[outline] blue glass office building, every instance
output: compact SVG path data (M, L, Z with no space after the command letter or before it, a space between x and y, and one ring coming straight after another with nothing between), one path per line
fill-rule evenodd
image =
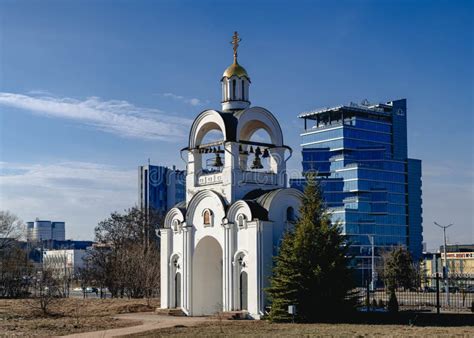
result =
M164 214L175 205L180 202L185 200L185 171L181 170L171 169L166 167L153 165L139 166L139 204L141 209L149 211L148 210L153 209Z
M371 247L370 240L373 235L376 256L394 246L402 245L407 247L416 260L420 260L422 252L421 161L407 158L407 118L406 99L401 99L383 104L371 105L366 102L362 104L351 104L304 113L299 116L304 122L305 131L301 134L302 140L303 173L310 171L317 173L326 203L332 213L333 222L339 221L351 242L351 253L355 258L354 263L360 281L367 281L371 275ZM290 186L303 189L305 183L303 179L290 179Z

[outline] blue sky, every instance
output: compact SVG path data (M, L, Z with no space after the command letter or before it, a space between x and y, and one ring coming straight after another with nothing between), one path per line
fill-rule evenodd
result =
M296 117L302 111L354 101L382 102L399 98L408 98L409 156L423 159L424 235L430 249L440 243L441 233L431 222L456 223L449 231L449 240L454 243L474 242L473 107L473 1L459 1L228 1L4 1L0 2L0 200L1 208L13 211L26 221L38 217L67 221L67 237L82 239L92 238L94 226L112 211L126 208L137 202L137 166L150 159L154 163L184 167L177 151L185 145L189 124L196 115L206 108L220 108L220 74L232 62L231 35L237 29L243 39L239 52L239 62L247 68L252 80L250 96L252 104L269 108L281 122L286 142L297 151L289 167L299 171L299 134L302 124Z

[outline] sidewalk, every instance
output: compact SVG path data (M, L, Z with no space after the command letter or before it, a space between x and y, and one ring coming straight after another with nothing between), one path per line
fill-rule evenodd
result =
M113 317L115 318L133 320L141 323L135 326L91 332L87 332L69 335L62 337L87 338L92 338L115 337L143 332L156 329L172 327L176 325L193 326L203 322L213 320L208 317L179 317L158 315L151 312L146 312L144 313L139 313L121 314Z

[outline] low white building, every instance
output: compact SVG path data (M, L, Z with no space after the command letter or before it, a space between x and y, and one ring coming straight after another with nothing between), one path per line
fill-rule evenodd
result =
M221 80L222 86L222 110L206 110L197 116L191 127L188 146L182 150L182 156L187 158L186 201L178 204L167 213L161 235L161 308L180 308L189 316L207 315L223 311L247 311L252 318L261 318L268 303L264 289L269 286L269 278L272 272L272 258L277 252L283 233L292 226L299 210L302 194L299 190L287 188L286 162L291 155L291 148L285 145L279 123L269 111L260 107L250 107L249 96L250 79L246 71L237 61L238 37L236 33L233 40L234 48L234 63L226 69Z
M88 252L86 250L68 249L63 250L47 250L43 251L43 268L46 269L52 270L54 275L59 278L63 278L65 276L73 278L78 273L80 268L84 267L84 258Z

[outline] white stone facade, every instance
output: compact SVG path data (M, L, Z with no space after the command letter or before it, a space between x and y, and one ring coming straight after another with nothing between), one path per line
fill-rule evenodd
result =
M268 110L258 107L249 107L248 94L249 77L239 65L237 76L227 70L222 79L223 111L207 110L197 116L191 127L188 147L182 150L187 154L186 202L177 205L168 212L161 230L161 308L180 308L189 316L208 315L223 311L246 310L252 318L258 319L263 315L268 304L264 289L268 287L272 269L272 260L275 255L284 231L293 225L298 213L302 195L299 190L286 188L286 162L292 150L284 145L282 132L278 121ZM222 165L212 170L207 170L205 158L209 156L222 156ZM262 130L268 135L270 143L256 142L251 138L256 132ZM206 135L212 131L219 131L223 136L219 141L205 142ZM229 85L235 77L245 93L232 90ZM256 157L265 163L262 169L255 166ZM229 91L236 94L237 104L233 106ZM236 54L234 54L234 69L236 62ZM256 156L255 152L265 153ZM247 102L247 107L240 109Z

